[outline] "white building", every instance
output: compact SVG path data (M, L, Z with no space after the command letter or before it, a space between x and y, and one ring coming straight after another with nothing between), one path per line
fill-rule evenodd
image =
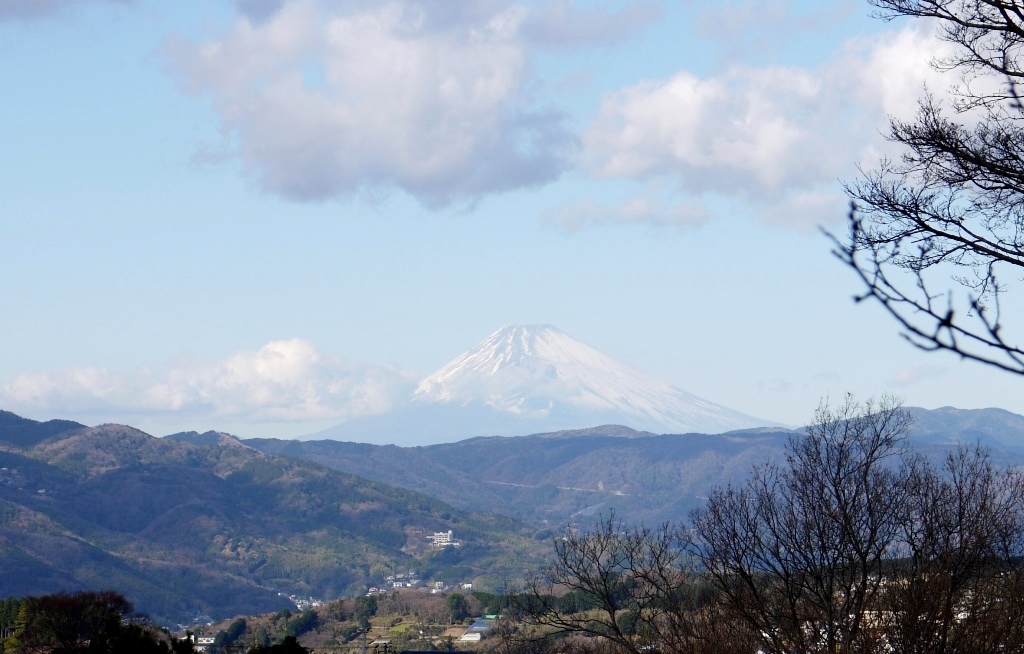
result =
M457 546L461 544L455 540L454 541L453 532L450 530L446 532L434 532L433 536L430 537L434 546L436 547Z

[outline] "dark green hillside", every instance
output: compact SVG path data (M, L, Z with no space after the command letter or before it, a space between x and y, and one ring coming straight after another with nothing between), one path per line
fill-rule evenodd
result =
M365 591L367 584L380 584L390 571L410 569L454 581L499 582L503 576L520 576L533 561L522 559L544 548L508 518L470 515L420 493L391 487L306 461L269 456L226 436L214 445L198 445L178 439L158 439L119 424L72 431L19 452L0 451L0 515L0 596L42 594L64 589L114 588L126 594L138 607L166 622L185 621L198 612L218 617L278 610L290 604L277 593L330 598ZM465 545L453 562L428 549L426 534L451 528Z
M503 513L539 526L589 519L612 508L631 521L652 523L683 518L714 484L745 477L752 465L780 452L789 431L769 429L718 435L653 435L618 426L532 436L476 438L449 444L407 448L329 441L284 441L272 439L251 439L244 442L265 452L309 459L331 467L433 495L464 509Z
M8 411L0 410L0 440L19 447L30 447L52 436L75 429L83 428L86 426L76 422L64 420L53 420L42 422L24 418Z
M712 487L745 479L754 465L781 456L789 431L782 429L755 429L719 434L654 435L611 424L596 428L520 437L481 437L448 444L407 448L332 441L290 441L255 438L244 442L265 452L292 456L435 496L463 509L503 513L542 527L576 520L587 521L599 513L614 509L627 520L652 524L683 519L691 509L699 505ZM910 408L914 421L910 439L925 455L942 458L951 443L980 443L993 449L994 462L1004 466L1024 464L1024 417L1000 409L962 410L948 407L934 410Z

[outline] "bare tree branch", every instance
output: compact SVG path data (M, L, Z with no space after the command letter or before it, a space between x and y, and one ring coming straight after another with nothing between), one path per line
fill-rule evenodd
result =
M923 350L955 352L959 356L1024 375L1024 348L1002 325L1002 300L1010 284L1024 276L1024 128L1020 84L1024 79L1024 5L1018 0L869 0L884 20L904 16L935 19L939 38L955 46L953 54L932 62L935 68L960 74L950 105L945 107L928 93L922 98L917 116L909 122L891 118L888 138L907 149L899 162L884 161L845 186L853 202L846 237L832 236L836 256L858 274L866 289L856 300L875 299L898 321L907 340ZM997 88L983 82L994 77L1003 83Z

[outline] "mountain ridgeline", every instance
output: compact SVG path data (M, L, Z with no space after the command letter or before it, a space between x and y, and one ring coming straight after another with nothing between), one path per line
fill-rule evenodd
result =
M250 439L243 442L264 452L300 458L437 497L462 509L502 513L544 528L574 522L586 525L612 509L627 522L652 524L685 519L690 510L702 504L713 487L744 481L754 465L781 458L787 439L799 430L760 428L716 434L654 434L614 425L517 437L479 437L451 443L419 447L384 446L329 440L309 441ZM909 439L916 449L936 459L958 443L979 443L991 449L997 464L1024 465L1024 417L1000 409L964 410L947 407L934 410L909 408L915 422Z
M30 447L39 443L48 438L71 430L85 428L85 425L72 421L55 419L44 422L40 422L20 417L11 412L0 410L0 440L12 445L20 447Z
M211 433L159 439L120 424L88 428L72 422L56 434L54 422L38 423L5 413L0 428L0 597L44 594L60 590L115 588L163 623L186 622L198 613L219 617L273 611L292 605L282 594L328 598L358 594L393 571L414 569L425 579L498 584L543 561L548 543L532 539L536 531L501 516L471 514L420 493L374 482L307 461L264 454L227 435ZM452 529L463 547L432 552L427 535Z
M780 452L790 432L776 428L713 436L703 434L657 435L611 425L598 428L518 437L482 437L446 444L409 448L331 441L287 441L272 439L251 439L243 442L264 452L301 458L435 496L463 509L503 513L538 526L560 526L570 522L589 524L599 515L613 509L625 520L650 524L683 518L716 483L745 477L752 465Z

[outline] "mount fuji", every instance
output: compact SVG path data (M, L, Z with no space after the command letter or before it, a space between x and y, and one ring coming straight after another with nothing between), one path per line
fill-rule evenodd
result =
M305 438L416 445L447 442L475 436L521 435L611 424L624 425L637 430L659 433L717 433L739 429L777 425L710 402L663 382L606 355L550 325L505 326L422 381L407 404L388 414L351 420Z

